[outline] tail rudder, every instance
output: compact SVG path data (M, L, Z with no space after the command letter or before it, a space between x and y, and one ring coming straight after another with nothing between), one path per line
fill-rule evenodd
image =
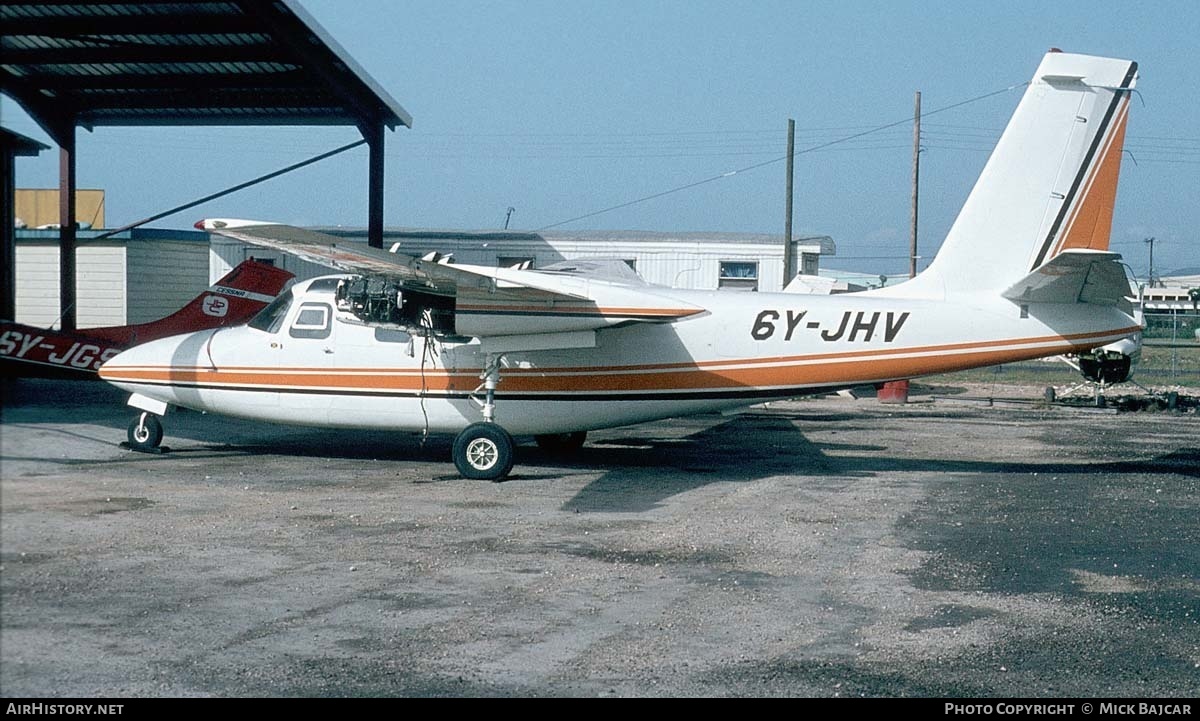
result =
M1106 251L1108 247L1130 97L1138 67L1133 61L1051 52L1044 58L933 263L916 281L898 286L913 294L946 296L969 293L998 293L1066 251Z
M234 297L244 297L252 299L259 303L270 303L295 276L290 272L261 261L250 259L241 263L211 286L208 292L213 292ZM200 300L199 296L193 302Z
M1093 87L1101 95L1093 105L1095 111L1103 109L1102 124L1093 137L1084 158L1071 181L1066 200L1037 250L1031 268L1035 268L1068 249L1105 251L1109 249L1110 236L1131 95L1136 77L1137 63L1130 61L1113 61L1124 64L1125 72L1120 85ZM1114 71L1122 71L1119 65Z
M241 324L249 320L273 300L294 276L289 272L255 260L245 260L177 312L148 326L161 325L165 328L172 328L170 334L213 327Z
M129 346L176 334L225 326L239 325L251 319L276 297L294 276L288 271L254 260L245 260L178 311L164 318L147 323L108 329L92 329L87 333L106 336L109 340Z

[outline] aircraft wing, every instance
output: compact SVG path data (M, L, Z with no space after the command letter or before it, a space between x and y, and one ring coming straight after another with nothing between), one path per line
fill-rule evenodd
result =
M417 257L349 242L321 233L280 224L244 220L211 219L198 222L195 227L255 245L271 248L343 272L392 280L408 292L415 291L454 299L455 330L458 334L481 337L584 331L630 322L671 322L700 313L705 309L654 291L651 286L577 273L499 268L442 262L435 254Z
M1017 303L1088 303L1108 306L1125 304L1130 288L1118 253L1081 249L1069 249L1062 252L1007 289L1002 295Z

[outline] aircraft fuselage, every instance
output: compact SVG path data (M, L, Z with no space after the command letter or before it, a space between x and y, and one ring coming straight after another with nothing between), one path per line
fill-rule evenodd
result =
M490 349L488 340L423 336L398 329L369 326L337 308L332 291L307 291L304 284L275 328L245 326L174 336L125 352L102 367L101 376L130 392L178 406L265 421L315 426L453 432L483 419L481 379L490 357L499 363L496 421L513 434L548 434L610 427L691 413L734 408L770 400L1094 348L1138 330L1131 318L1116 308L1105 309L1107 323L1097 325L1097 307L1060 304L1019 305L998 297L961 304L881 297L869 293L829 296L654 289L666 305L692 304L710 310L671 323L633 323L591 331L536 336L542 347L522 351L523 336ZM562 337L572 348L546 348L544 342Z

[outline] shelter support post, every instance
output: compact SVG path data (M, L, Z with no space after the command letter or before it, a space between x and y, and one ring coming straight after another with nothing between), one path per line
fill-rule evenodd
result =
M377 121L364 126L363 133L369 148L368 217L368 243L370 247L383 248L384 158L385 145L384 136L385 124Z
M0 216L0 272L4 273L0 279L0 319L15 319L15 285L16 281L15 270L15 157L8 147L0 148L0 202L4 208Z
M76 209L76 130L72 127L60 135L60 173L59 196L60 236L59 258L60 276L60 329L70 332L77 329L76 276L76 242L77 232Z

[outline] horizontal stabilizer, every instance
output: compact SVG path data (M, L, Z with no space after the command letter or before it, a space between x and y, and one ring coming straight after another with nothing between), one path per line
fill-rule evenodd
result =
M1121 304L1130 293L1130 287L1118 253L1078 249L1064 250L1002 293L1003 297L1018 303L1086 303L1108 306Z

